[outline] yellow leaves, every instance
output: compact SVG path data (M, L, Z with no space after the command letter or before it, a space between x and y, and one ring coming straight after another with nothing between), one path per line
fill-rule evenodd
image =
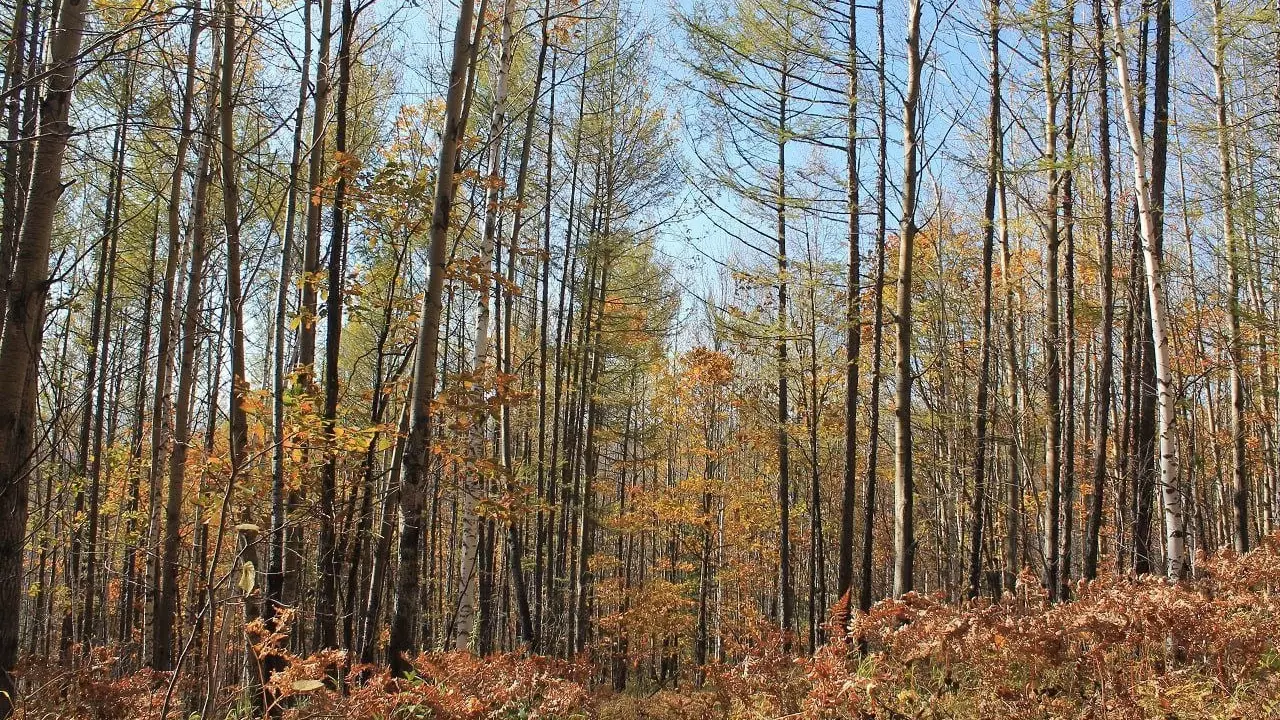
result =
M308 693L322 688L326 685L322 680L312 679L295 680L290 686L293 691L300 693Z
M447 267L447 278L460 280L476 291L485 290L494 283L504 281L502 276L494 272L491 265L485 262L481 256L477 255L468 256L454 259Z
M95 0L94 8L98 16L103 19L108 29L123 27L135 22L145 13L151 13L174 5L167 0L158 7L154 4L138 0Z
M364 452L368 447L374 435L380 432L383 426L377 426L354 428L335 426L333 430L333 448L334 452L358 453Z
M254 563L246 560L242 564L239 578L237 582L237 587L241 590L242 594L247 595L251 594L255 587L256 581L256 569Z

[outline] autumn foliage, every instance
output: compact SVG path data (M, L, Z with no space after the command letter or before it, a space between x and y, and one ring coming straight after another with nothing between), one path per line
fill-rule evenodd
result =
M1106 578L1074 586L1072 600L1052 605L1033 576L1023 573L1017 592L961 605L918 593L877 604L869 614L854 616L848 641L831 642L811 658L784 653L782 638L765 624L726 647L726 660L709 667L705 686L641 687L621 695L598 688L588 659L575 663L505 653L484 658L466 653L428 653L414 658L412 677L393 680L381 666L352 665L341 651L289 659L288 669L266 683L270 698L282 718L444 718L462 720L489 718L667 718L671 720L761 718L1266 718L1280 711L1280 650L1275 627L1280 614L1280 541L1274 537L1246 556L1229 551L1199 561L1195 578L1175 586L1156 578ZM25 672L34 687L20 718L159 718L168 698L168 718L185 717L204 700L195 686L168 687L168 674L146 671L119 676L108 648L99 648L73 668L29 660ZM234 687L211 703L226 718L253 714L252 702Z

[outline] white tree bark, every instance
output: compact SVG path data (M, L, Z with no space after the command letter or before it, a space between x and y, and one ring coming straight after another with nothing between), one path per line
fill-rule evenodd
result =
M1182 577L1186 563L1184 519L1181 493L1177 485L1178 461L1173 430L1176 414L1167 322L1161 276L1160 258L1154 245L1155 231L1146 161L1146 147L1134 107L1133 91L1129 76L1120 0L1112 0L1112 24L1114 32L1116 60L1115 64L1126 126L1134 162L1135 189L1137 197L1155 353L1155 372L1157 384L1160 458L1159 463L1159 478L1166 533L1166 572L1169 579L1176 580Z
M515 0L506 0L503 9L501 52L495 80L495 91L489 138L485 220L480 258L479 305L477 316L473 369L481 374L489 368L491 351L491 274L501 192L503 135L506 123L506 106L514 45L513 18L515 11ZM476 616L478 581L477 557L480 519L476 514L479 497L485 492L483 480L478 472L464 474L459 489L459 516L462 527L459 552L460 558L460 587L452 641L455 650L465 650L469 648ZM478 416L473 438L473 459L477 461L486 454L488 413L481 410Z

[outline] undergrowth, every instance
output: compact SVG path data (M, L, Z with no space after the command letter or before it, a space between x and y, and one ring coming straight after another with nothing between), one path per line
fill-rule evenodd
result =
M462 653L432 653L416 657L411 677L395 679L380 667L350 664L340 651L286 659L289 667L266 684L283 720L402 720L561 719L746 720L784 718L1129 719L1204 718L1259 720L1280 715L1280 550L1273 539L1243 557L1228 551L1198 563L1196 577L1174 586L1157 578L1107 578L1074 586L1071 601L1051 604L1029 574L1000 599L958 604L918 594L883 602L852 620L849 640L830 643L811 658L785 652L782 638L762 628L754 637L726 639L728 661L710 666L701 689L684 677L682 686L650 692L613 693L595 688L600 678L588 663L503 655L481 658ZM217 702L203 703L199 679L185 678L171 687L168 674L143 671L121 675L110 649L100 647L74 667L29 657L22 670L24 692L18 717L27 720L54 718L109 720L159 717L167 702L169 718L185 718L211 706L223 717L244 717L261 712L236 688L227 688Z

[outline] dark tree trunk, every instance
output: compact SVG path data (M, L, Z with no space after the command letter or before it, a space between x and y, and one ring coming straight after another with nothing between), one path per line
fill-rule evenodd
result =
M1101 190L1100 274L1102 310L1100 360L1094 401L1095 411L1094 442L1091 477L1091 492L1084 539L1083 576L1089 580L1097 576L1104 508L1104 492L1107 476L1107 450L1110 425L1113 358L1114 293L1113 288L1113 199L1108 78L1108 54L1101 0L1094 0L1094 27L1097 46L1098 108L1099 149Z
M72 89L75 84L87 3L83 0L62 0L57 31L51 36L47 91L41 105L39 138L35 149L33 178L21 229L13 273L9 281L5 326L0 348L0 719L13 714L16 688L12 672L18 660L19 630L23 592L23 570L30 468L34 441L39 359L43 335L44 313L48 292L50 246L55 213L63 190L61 175L64 153L72 131L68 121Z
M975 597L981 592L982 560L982 544L986 515L986 483L988 438L992 313L992 268L996 227L996 209L998 178L1003 162L1003 129L1001 121L1000 11L999 0L992 0L989 7L990 77L988 168L984 210L982 257L982 319L980 341L981 351L975 417L975 448L973 464L974 489L971 502L968 565L968 597Z
M447 239L454 196L453 177L440 172L437 178L429 246L429 276L417 342L417 357L412 387L410 433L406 442L404 468L399 496L402 524L399 546L400 564L396 587L393 618L388 649L388 659L393 673L400 675L412 670L408 655L414 650L420 608L419 585L423 483L426 475L428 442L431 434L431 404L435 394L439 335L445 268ZM456 164L458 143L466 129L461 118L468 59L477 49L469 40L473 6L472 0L463 0L454 34L453 51L438 168L452 167Z

